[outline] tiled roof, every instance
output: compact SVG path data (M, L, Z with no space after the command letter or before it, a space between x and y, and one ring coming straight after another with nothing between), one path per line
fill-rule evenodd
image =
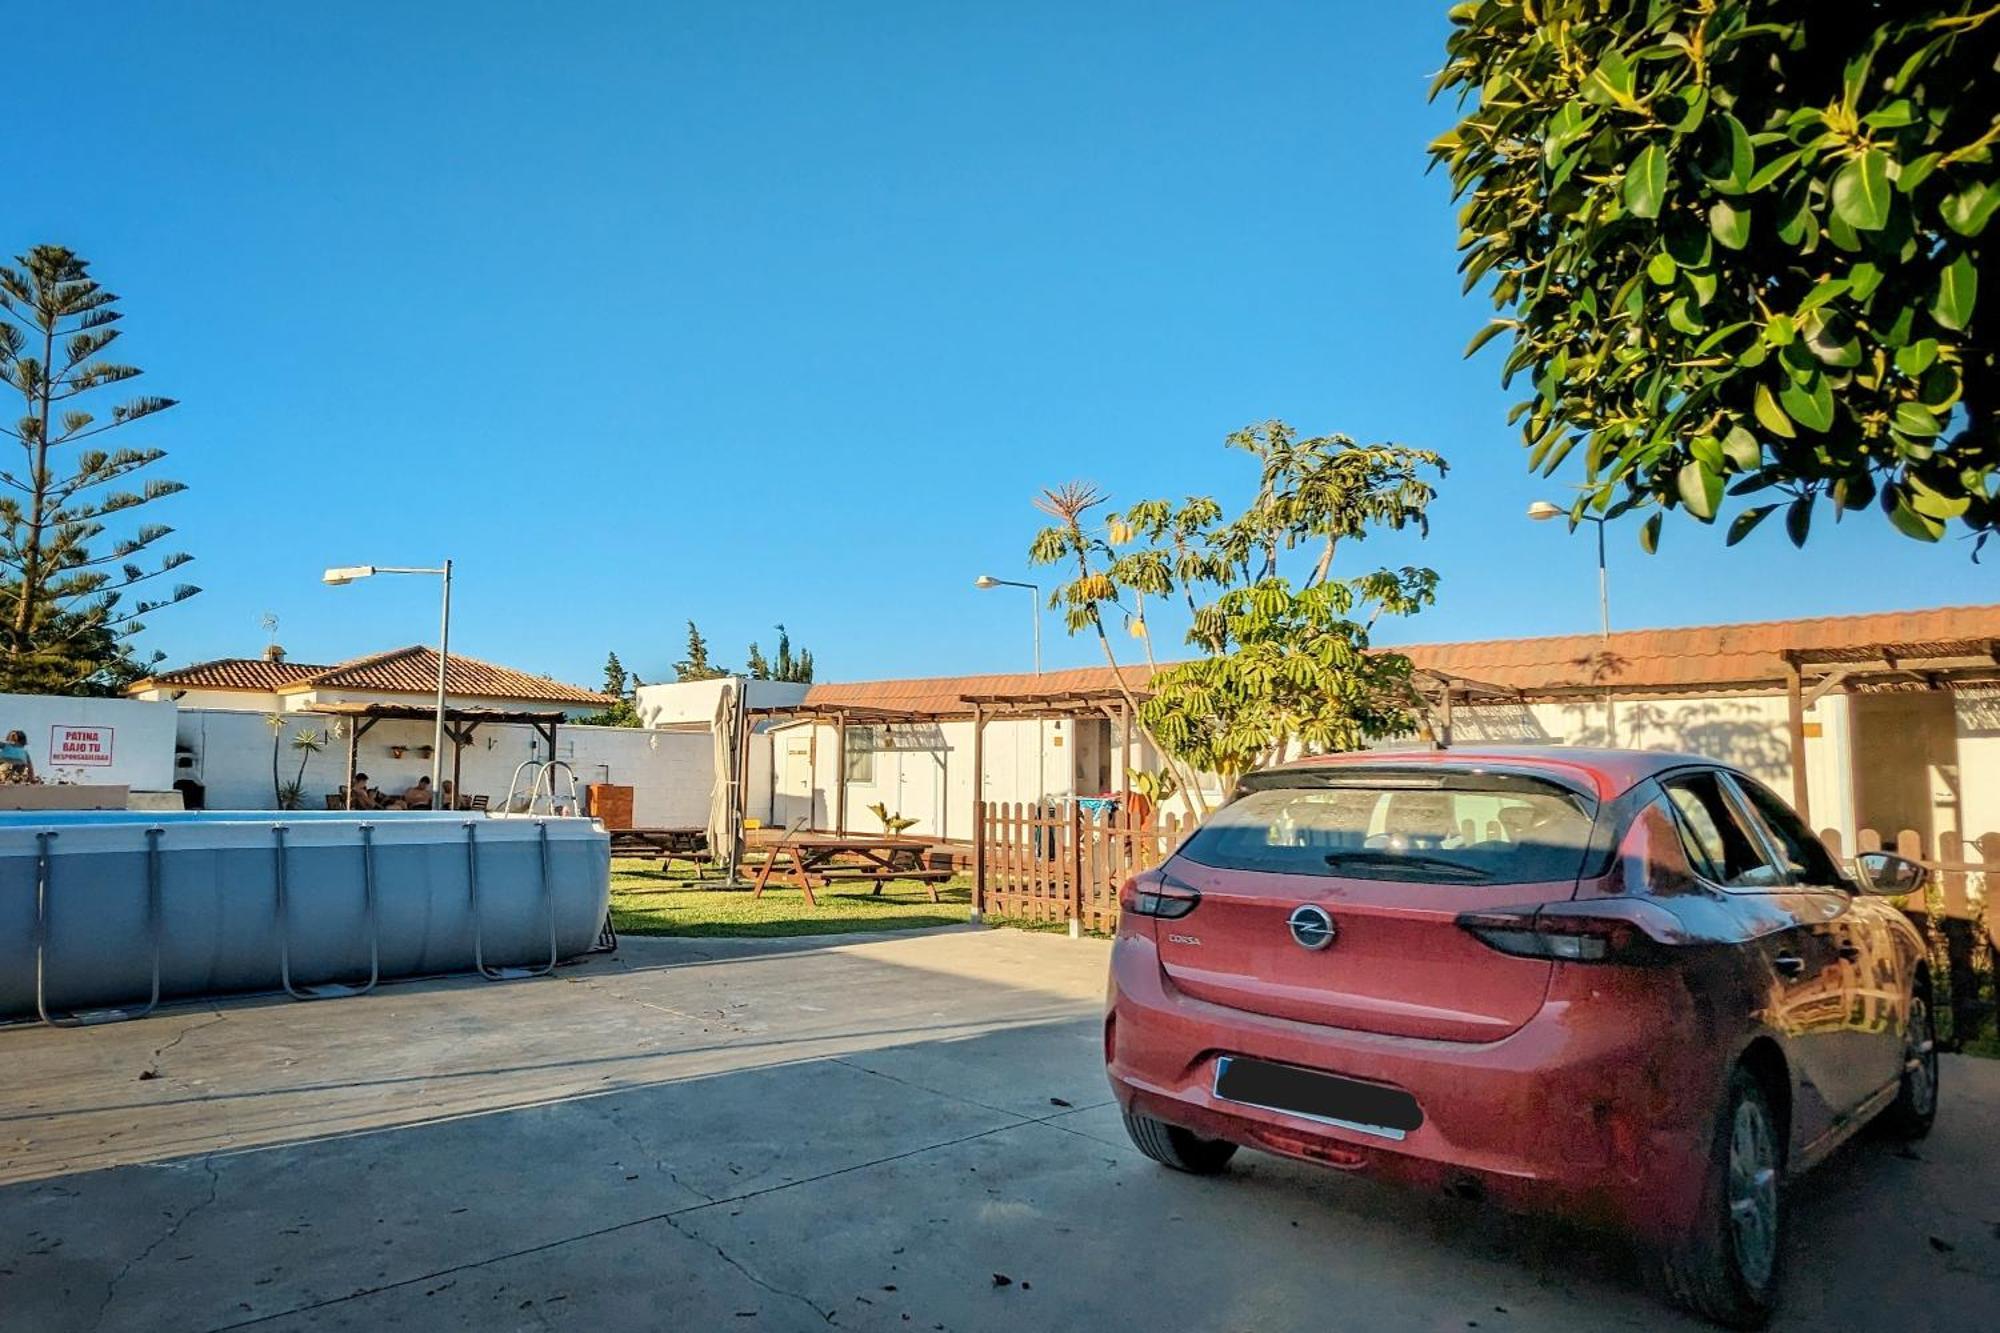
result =
M1934 649L1954 645L2000 643L2000 604L1846 616L1614 632L1610 639L1608 664L1597 634L1392 646L1421 668L1536 695L1615 686L1623 690L1671 693L1775 687L1784 680L1783 651L1831 656L1882 645L1923 645ZM1090 667L1047 672L925 678L814 685L805 699L808 706L842 705L931 713L969 712L960 701L966 695L1049 695L1114 688L1117 683L1109 667ZM1143 663L1124 667L1127 684L1142 689L1150 674Z
M223 658L158 673L133 684L129 692L152 688L194 688L272 692L286 685L328 669L323 665L257 658Z
M430 694L436 690L438 655L432 648L414 645L319 669L315 674L289 683L284 692L312 689L350 689L391 693ZM608 695L453 653L447 666L447 693L453 695L578 705L604 705L612 702Z

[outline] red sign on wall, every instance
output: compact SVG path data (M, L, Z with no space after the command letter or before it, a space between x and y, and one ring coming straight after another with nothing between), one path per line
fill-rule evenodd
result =
M53 729L48 762L51 768L72 767L107 767L112 765L114 749L114 727L55 725Z

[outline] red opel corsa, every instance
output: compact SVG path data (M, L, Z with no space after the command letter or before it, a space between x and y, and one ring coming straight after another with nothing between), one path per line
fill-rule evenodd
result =
M1541 750L1341 755L1258 773L1163 864L1124 886L1104 1036L1109 1076L1136 1146L1181 1171L1218 1172L1240 1145L1619 1228L1640 1240L1669 1296L1722 1323L1752 1327L1769 1316L1778 1285L1785 1183L1876 1117L1906 1137L1926 1134L1936 1111L1937 1073L1925 952L1918 932L1885 897L1921 887L1922 867L1880 852L1860 857L1854 883L1785 804L1750 777L1699 758L1647 752Z

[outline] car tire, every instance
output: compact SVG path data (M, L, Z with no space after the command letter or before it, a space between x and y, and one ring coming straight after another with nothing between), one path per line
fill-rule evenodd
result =
M1183 1128L1171 1125L1148 1116L1127 1111L1123 1116L1125 1127L1134 1145L1146 1156L1173 1169L1198 1175L1216 1174L1224 1170L1239 1146L1226 1141L1205 1138Z
M1732 1074L1714 1133L1698 1219L1686 1238L1654 1255L1654 1277L1668 1299L1728 1328L1762 1328L1773 1312L1779 1284L1783 1244L1782 1220L1783 1130L1772 1111L1769 1097L1752 1071L1739 1065Z
M1936 1116L1938 1089L1938 1057L1934 1016L1927 987L1920 987L1912 993L1904 1046L1904 1066L1897 1098L1880 1116L1877 1124L1888 1134L1904 1140L1918 1140L1929 1134Z

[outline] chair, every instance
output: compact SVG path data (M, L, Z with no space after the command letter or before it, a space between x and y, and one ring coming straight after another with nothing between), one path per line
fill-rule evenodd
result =
M325 809L330 810L339 810L345 808L345 798L342 792L336 791L325 795Z
M470 809L476 812L487 813L489 806L489 796L484 793L471 797Z

